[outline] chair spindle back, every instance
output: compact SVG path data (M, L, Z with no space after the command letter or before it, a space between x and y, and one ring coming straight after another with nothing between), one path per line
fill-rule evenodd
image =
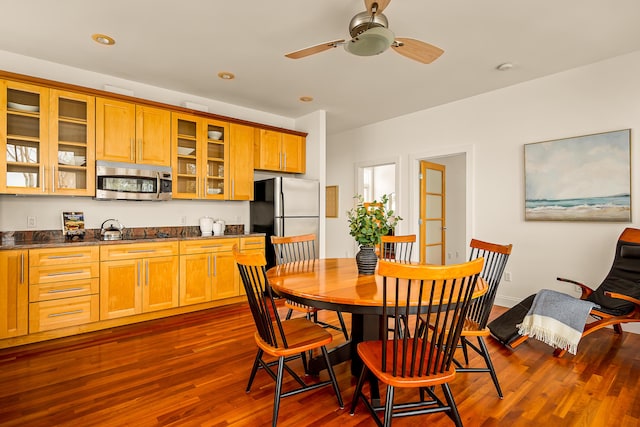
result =
M276 263L278 265L299 261L316 259L316 234L306 234L305 235L278 237L280 236L271 236L271 241L274 248Z
M378 274L383 277L383 302L384 324L388 324L389 318L403 316L410 332L406 334L396 321L396 327L382 339L382 370L394 376L406 377L411 376L421 377L451 374L453 356L459 340L464 321L484 259L477 259L463 264L444 266L408 264L379 260ZM421 317L420 313L431 313L430 316ZM425 327L424 321L430 321L430 327ZM411 306L410 301L418 301Z
M239 269L241 279L245 289L247 298L258 333L263 340L273 347L279 347L288 348L285 335L273 296L266 275L266 260L263 254L259 253L240 253L236 245L234 245L233 250L234 257Z
M478 325L479 330L486 327L503 273L512 249L512 244L502 245L485 242L476 239L472 239L470 243L471 251L470 256L470 260L476 259L482 257L485 261L483 269L480 275L486 282L488 286L487 293L473 301L469 310L467 317Z
M381 236L380 253L380 259L399 262L410 262L414 244L416 241L416 234L411 234L413 235Z

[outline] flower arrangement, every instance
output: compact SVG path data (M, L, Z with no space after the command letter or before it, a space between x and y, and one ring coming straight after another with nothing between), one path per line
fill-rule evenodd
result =
M347 212L350 231L350 235L352 235L361 247L373 247L379 244L382 236L388 234L398 223L402 218L393 214L395 212L387 207L389 199L386 194L382 196L380 201L375 200L369 203L365 203L361 195L354 196L357 200L356 206Z

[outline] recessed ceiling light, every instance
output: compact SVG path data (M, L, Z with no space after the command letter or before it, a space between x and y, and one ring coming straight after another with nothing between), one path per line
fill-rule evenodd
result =
M111 37L107 35L97 33L92 35L92 39L98 43L104 45L113 45L115 44L115 40Z
M314 98L310 96L302 96L298 99L302 102L312 102Z
M508 62L504 63L503 63L497 66L496 69L500 71L505 71L509 70L513 68L513 64Z
M224 71L218 73L218 77L224 80L231 80L235 78L235 76L233 73Z

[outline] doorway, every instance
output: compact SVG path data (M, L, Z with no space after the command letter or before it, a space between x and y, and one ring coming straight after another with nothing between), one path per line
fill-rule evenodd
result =
M420 164L420 214L419 229L420 263L445 265L446 222L446 169L444 165L422 160Z

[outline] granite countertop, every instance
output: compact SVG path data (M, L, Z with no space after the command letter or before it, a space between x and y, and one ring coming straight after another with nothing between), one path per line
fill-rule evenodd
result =
M83 246L154 242L208 239L217 239L239 237L265 236L265 233L244 233L244 226L226 225L225 234L218 236L202 236L198 227L158 227L125 229L123 239L119 240L100 240L100 230L86 230L84 238L65 239L60 230L28 232L13 232L13 241L6 238L6 232L2 234L0 250L50 248L69 246Z

